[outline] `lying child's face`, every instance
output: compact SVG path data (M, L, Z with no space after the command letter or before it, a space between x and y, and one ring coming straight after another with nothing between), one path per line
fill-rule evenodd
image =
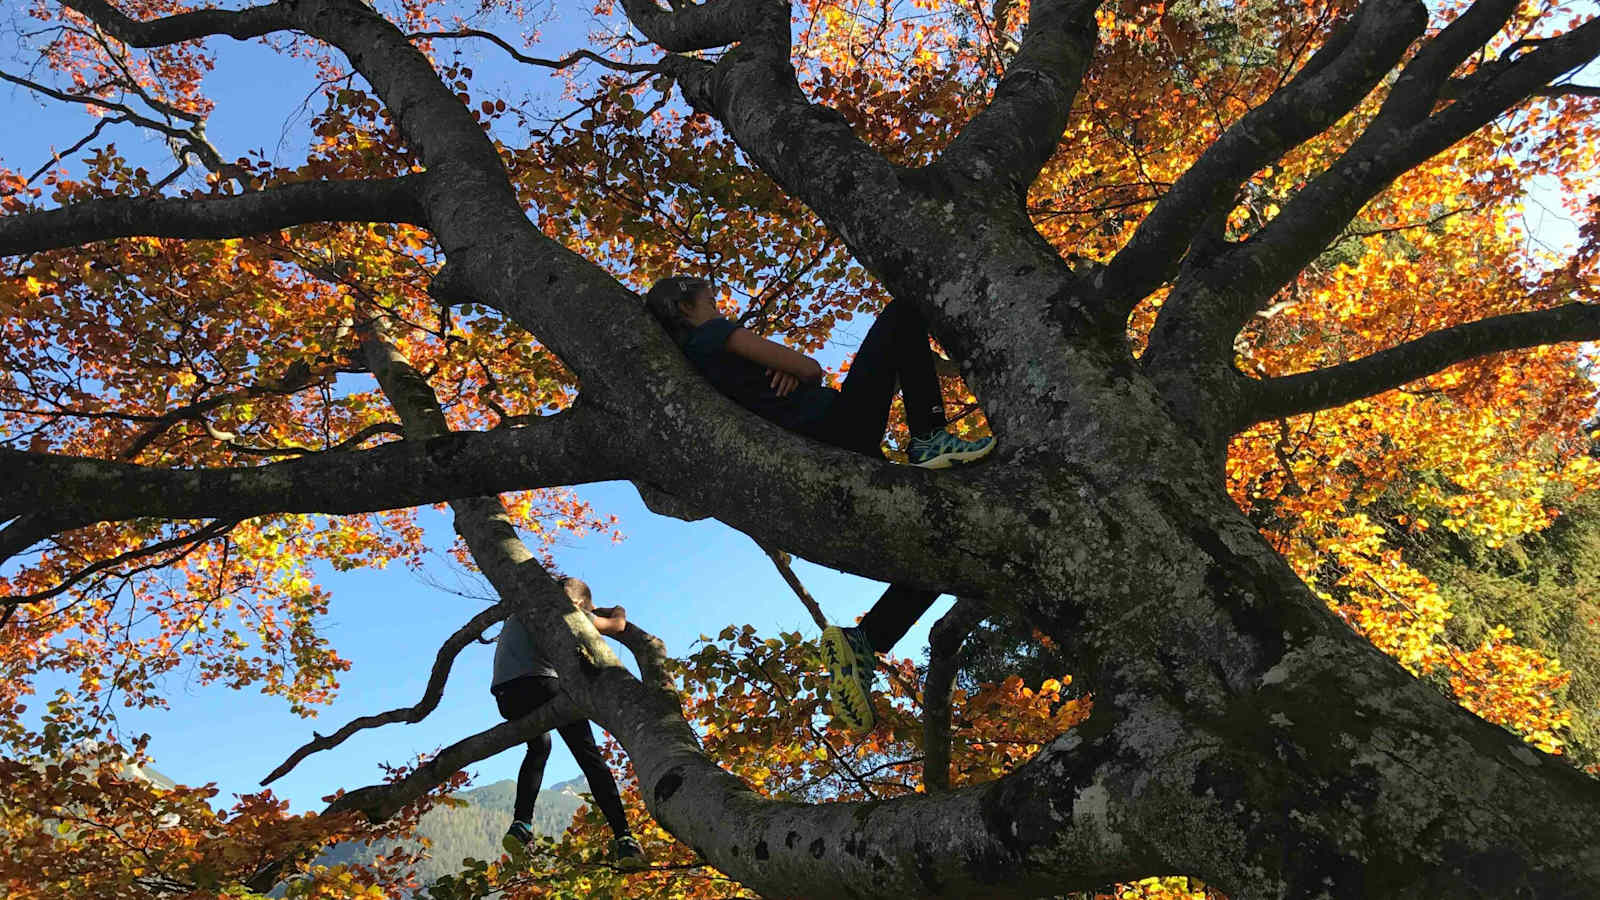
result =
M698 319L711 318L717 316L719 312L716 306L711 287L703 287L696 292L691 299L683 304L686 315L692 319Z

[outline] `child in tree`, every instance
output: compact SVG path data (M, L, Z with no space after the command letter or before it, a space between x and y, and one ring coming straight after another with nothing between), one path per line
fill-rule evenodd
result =
M496 643L491 690L502 716L509 720L524 717L561 692L556 670L539 654L530 635L516 616L506 619ZM641 868L647 863L641 848L630 832L615 781L598 748L588 722L578 721L556 729L582 770L597 808L603 813L614 835L613 850L617 864L623 868ZM528 843L535 837L530 824L552 742L548 731L528 742L526 754L519 770L513 816L514 820L501 842L514 861L526 863ZM564 578L561 586L576 606L589 614L597 631L607 635L620 634L627 626L624 607L594 608L589 587L577 578Z
M672 276L659 281L645 294L648 309L683 349L690 362L723 393L775 424L841 448L879 457L897 380L912 438L907 452L912 465L936 469L983 459L994 447L992 436L969 442L949 433L926 326L918 311L908 303L890 302L870 328L840 389L821 386L822 368L817 362L789 347L761 338L721 316L715 305L711 282L696 277ZM822 639L823 656L830 672L830 696L835 717L855 733L870 730L876 720L869 697L877 652L888 652L939 595L934 592L892 584L855 627L826 627Z

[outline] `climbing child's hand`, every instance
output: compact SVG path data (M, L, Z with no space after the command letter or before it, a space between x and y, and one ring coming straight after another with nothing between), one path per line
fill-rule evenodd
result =
M625 609L620 605L608 608L597 608L589 612L596 628L601 634L612 635L620 634L626 629L627 623Z

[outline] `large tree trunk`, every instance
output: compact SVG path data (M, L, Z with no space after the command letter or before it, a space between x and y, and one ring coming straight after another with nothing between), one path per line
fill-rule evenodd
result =
M1192 441L1168 445L1150 477L1150 461L1102 456L1076 465L1030 460L1042 476L991 513L995 519L1029 516L1035 527L983 570L992 597L1009 584L1025 618L1060 643L1096 699L1091 721L1050 745L1032 764L1002 781L941 796L828 810L764 805L663 746L649 721L606 721L632 754L653 813L722 869L761 891L781 896L1022 896L1161 872L1193 873L1235 897L1583 897L1600 871L1600 852L1586 839L1586 822L1600 800L1594 780L1455 706L1348 629L1303 584L1216 487L1214 472ZM1118 427L1170 434L1171 420L1122 418ZM1176 460L1189 460L1190 476L1176 474ZM1085 494L1097 518L1081 518Z

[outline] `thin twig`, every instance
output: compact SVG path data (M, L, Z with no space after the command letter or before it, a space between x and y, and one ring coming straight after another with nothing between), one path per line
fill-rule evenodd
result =
M476 29L463 29L454 31L414 32L407 35L408 39L454 39L481 38L494 43L517 61L525 64L558 70L567 68L583 60L588 60L617 71L633 73L640 72L657 73L661 68L656 64L624 63L609 59L586 49L577 50L559 59L548 59L529 56L520 52L503 39L492 33Z
M828 628L828 622L819 605L797 576L792 567L790 554L783 551L770 548L758 542L758 545L773 563L786 582L795 593L810 614L813 620L819 628Z

